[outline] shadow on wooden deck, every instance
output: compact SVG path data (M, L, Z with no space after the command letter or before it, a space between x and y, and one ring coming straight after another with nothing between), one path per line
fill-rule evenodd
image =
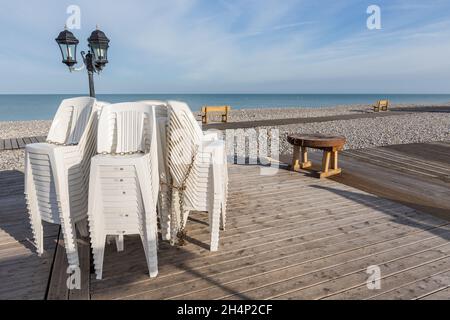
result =
M355 192L347 190L342 190L335 188L326 186L312 185L311 187L326 191L331 192L355 202L360 203L365 206L376 210L380 210L386 214L392 216L392 221L399 224L405 223L409 224L413 221L415 224L416 228L419 228L423 230L430 230L430 225L421 223L418 219L411 219L407 217L401 217L400 220L398 216L392 215L391 210L384 210L375 204L378 197L370 194ZM450 241L450 234L442 234L441 230L440 228L434 229L428 232L435 233L439 236L446 240Z
M335 180L342 179L342 183L327 179L319 180L282 169L273 175L261 175L260 166L231 165L229 169L230 179L227 230L221 233L219 252L209 252L209 236L206 213L192 213L189 220L187 245L182 247L172 247L165 241L160 241L158 277L150 280L141 241L138 236L126 237L125 252L117 252L114 243L106 245L103 280L98 280L90 273L89 246L86 238L79 241L82 273L82 290L67 290L66 258L61 239L54 250L58 229L48 235L48 255L40 258L24 244L29 228L23 195L23 175L17 172L1 173L0 187L5 193L0 198L0 281L5 284L0 291L1 298L51 299L370 299L408 299L444 296L449 284L444 281L450 274L450 223L417 210L417 206L408 207L391 200L395 195L404 200L405 192L415 199L414 204L419 205L424 198L436 211L446 207L449 193L448 182L441 178L449 168L446 164L448 143L442 145L435 144L418 155L406 147L347 152L342 156L343 175ZM375 291L367 289L367 266L380 265L383 278L382 290ZM381 197L358 190L352 183L359 188L366 187L372 193L386 192L387 196ZM431 150L441 156L429 159ZM417 169L424 166L420 161L430 166L422 171Z
M0 171L0 281L1 285L0 292L0 299L45 299L48 283L49 275L51 271L55 249L55 244L58 234L59 226L44 224L44 229L45 235L44 239L45 251L41 257L37 256L34 244L25 202L23 191L24 176L22 172L18 171Z

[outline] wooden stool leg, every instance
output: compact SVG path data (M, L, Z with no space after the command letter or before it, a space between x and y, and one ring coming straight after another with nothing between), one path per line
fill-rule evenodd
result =
M300 146L294 146L293 156L292 165L292 170L297 171L300 169Z
M303 169L310 168L312 165L311 161L308 161L307 147L301 147L301 156L302 160L301 167Z
M338 151L333 151L332 154L332 169L336 170L337 168L338 170Z
M338 167L338 151L332 150L334 151L324 151L322 166L322 170L319 175L320 178L323 178L332 176L341 173L341 169L339 168ZM331 163L331 170L330 167L330 161Z
M325 150L323 153L322 168L322 172L324 173L328 173L330 164L331 152Z

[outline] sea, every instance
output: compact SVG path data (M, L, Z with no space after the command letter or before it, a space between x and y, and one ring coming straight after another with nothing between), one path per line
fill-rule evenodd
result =
M450 102L450 94L98 94L97 99L113 103L144 100L178 100L187 102L193 111L199 111L203 105L230 105L233 109L254 108L285 108L290 107L319 108L343 105L362 104L371 104L381 99L389 99L392 103L437 104ZM29 120L45 120L52 119L62 99L83 95L69 94L19 94L0 95L0 121Z

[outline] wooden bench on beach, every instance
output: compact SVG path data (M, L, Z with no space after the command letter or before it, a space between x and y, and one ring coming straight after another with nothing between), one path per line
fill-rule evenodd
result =
M227 124L228 120L228 115L231 108L230 106L205 106L203 107L202 108L202 122L203 124L207 124L208 120L208 113L214 112L218 112L222 113L221 116L221 121Z
M389 106L389 100L379 100L376 105L373 106L374 110L374 112L379 112L381 108L381 111L387 111Z
M321 178L327 177L341 173L341 170L338 166L338 152L342 150L346 141L345 137L339 136L332 136L317 134L292 134L287 136L287 141L294 146L292 169L297 172L301 169L311 169L312 165L312 161L308 161L307 148L319 149L323 151L322 167L321 171L317 172L318 176Z
M4 139L0 139L0 151L16 150L25 148L26 144L45 142L46 138L47 137L41 136L37 136L35 137L13 138Z

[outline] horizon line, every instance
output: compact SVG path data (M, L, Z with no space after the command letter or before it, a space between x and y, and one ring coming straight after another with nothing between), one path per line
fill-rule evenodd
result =
M251 93L253 92L245 93L185 93L181 92L177 93L169 93L164 93L96 93L96 95L450 95L450 92L446 93L406 93L402 92L388 93L384 92L366 93L348 93L350 92L340 93L327 92L321 93L298 93L294 92L290 93ZM0 95L4 96L9 95L78 95L82 96L89 95L86 93L0 93Z

